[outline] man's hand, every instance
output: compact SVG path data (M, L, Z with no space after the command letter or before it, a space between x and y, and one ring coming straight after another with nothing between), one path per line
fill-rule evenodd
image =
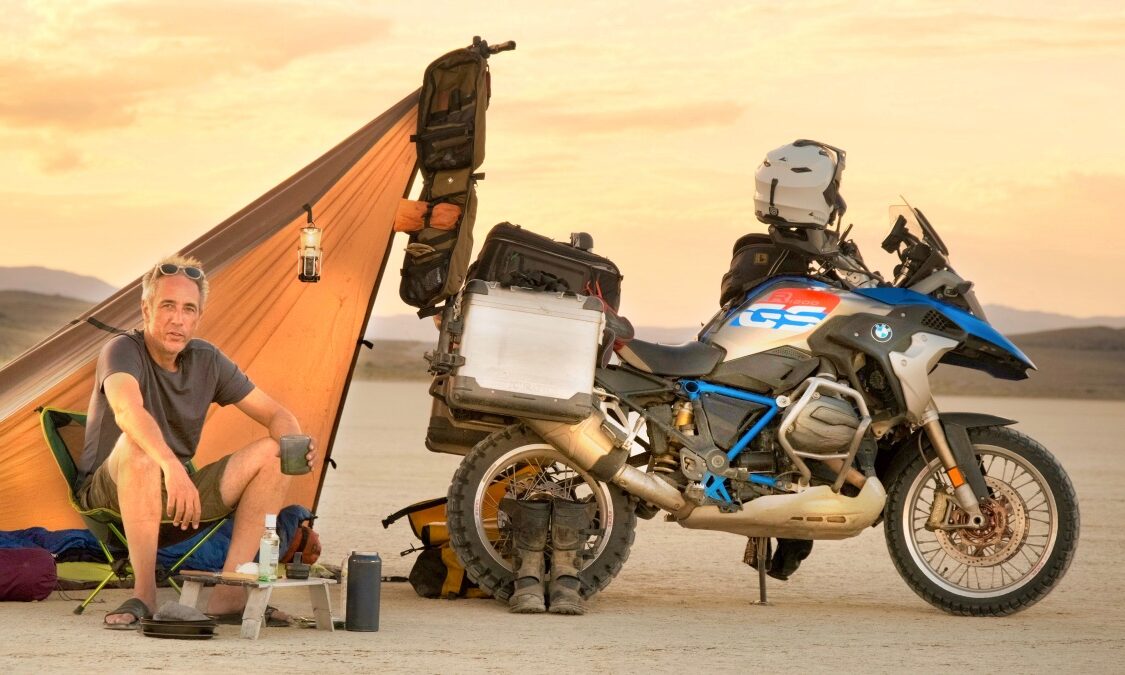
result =
M268 429L271 437L279 441L283 435L298 435L302 434L300 425L295 416L288 410L279 404L259 388L255 388L240 401L235 404L241 411ZM310 467L315 466L316 455L315 448L315 442L310 438L309 449L306 458Z
M305 457L308 467L312 468L316 465L314 463L317 455L316 450L315 441L310 435L309 438L308 449ZM276 456L280 458L282 457L282 452L279 444L279 448ZM302 434L294 434L298 436Z
M309 450L306 456L307 461L309 467L315 467L315 462L317 454L315 450L316 448L315 444L315 440L310 436L309 447L308 445Z
M197 529L200 523L201 507L198 490L191 480L182 464L176 463L163 469L164 479L167 495L167 515L172 518L172 523L185 531L190 523L191 529Z

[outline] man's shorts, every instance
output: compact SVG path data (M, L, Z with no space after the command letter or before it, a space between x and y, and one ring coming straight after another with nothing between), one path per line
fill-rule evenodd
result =
M198 490L201 506L200 523L218 520L230 514L234 508L226 506L221 497L220 484L230 456L228 455L188 475ZM77 492L76 497L79 504L83 509L103 508L121 514L117 484L113 481L107 466L108 462L104 462L82 485ZM162 504L161 508L162 524L171 523L173 519L167 515L167 496L166 489L162 480L161 491Z

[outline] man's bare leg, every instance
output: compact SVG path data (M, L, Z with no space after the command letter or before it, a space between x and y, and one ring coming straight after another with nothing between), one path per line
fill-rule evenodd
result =
M156 608L156 591L155 568L162 504L162 472L158 464L123 433L106 461L111 476L118 487L118 497L125 534L128 543L129 557L135 579L133 596L141 600L153 612ZM104 620L108 623L128 624L137 620L130 614L108 614Z
M234 571L238 565L252 560L258 549L266 513L277 514L283 504L291 478L281 473L277 441L264 437L233 453L223 474L220 487L223 500L228 506L237 503L234 519L234 528L229 551L223 568L225 572ZM212 593L208 605L208 614L228 614L242 611L246 602L246 593L241 587L218 585Z

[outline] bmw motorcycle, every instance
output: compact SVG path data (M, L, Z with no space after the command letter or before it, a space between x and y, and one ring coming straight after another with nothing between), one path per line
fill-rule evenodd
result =
M1015 421L985 414L940 411L931 392L930 372L945 364L977 369L1003 379L1023 379L1034 365L1019 348L989 325L971 287L949 264L949 250L921 211L908 206L892 209L893 226L882 247L900 258L892 281L867 269L855 244L837 231L804 232L771 227L771 236L783 246L794 238L819 236L817 264L807 276L770 277L714 316L693 342L672 346L633 340L617 349L618 362L596 370L594 394L599 405L578 424L514 416L466 454L449 487L448 516L452 545L473 580L502 600L512 594L513 542L500 499L552 496L596 503L596 514L582 544L581 593L587 598L608 585L627 559L637 519L665 512L665 519L688 529L718 530L749 538L761 573L769 537L826 541L848 538L882 523L889 553L908 586L931 605L957 615L1000 616L1020 611L1043 598L1060 581L1074 557L1079 533L1079 511L1072 483L1054 456L1039 443L1013 428Z

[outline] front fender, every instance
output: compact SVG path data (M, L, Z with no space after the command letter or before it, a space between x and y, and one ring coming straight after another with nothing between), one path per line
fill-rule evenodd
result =
M897 473L898 466L904 463L895 461L906 452L918 452L919 437L925 439L925 431L921 428L893 445L880 447L875 463L876 475L888 488ZM1017 421L989 414L968 412L942 412L939 416L943 426L947 429L952 425L967 429L994 426L1011 426ZM928 445L928 439L924 442Z
M946 413L944 412L939 414L940 420L944 423L952 423L967 428L976 428L992 426L1011 426L1017 421L983 413L957 412Z

